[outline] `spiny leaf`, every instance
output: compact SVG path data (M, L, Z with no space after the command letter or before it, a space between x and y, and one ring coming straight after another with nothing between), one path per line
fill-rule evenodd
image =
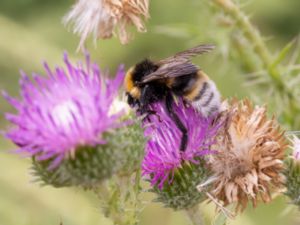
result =
M288 43L277 55L270 67L270 69L273 69L285 59L287 55L290 51L296 42L296 39L294 39Z

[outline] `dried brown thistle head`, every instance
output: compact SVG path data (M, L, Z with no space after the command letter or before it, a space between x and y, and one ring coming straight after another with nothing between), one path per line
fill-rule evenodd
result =
M278 190L284 184L284 178L282 174L283 168L283 160L287 146L287 142L282 131L274 118L270 119L267 118L265 107L253 107L249 100L240 101L234 100L229 104L228 114L230 120L213 148L219 152L210 156L209 162L215 177L213 187L211 192L215 198L219 199L226 205L233 203L237 203L236 211L245 209L250 199L255 207L259 199L265 202L271 201L271 191Z
M71 11L65 16L64 20L65 24L72 23L74 24L73 32L81 36L79 48L82 48L85 41L90 34L93 33L94 39L103 38L101 39L111 38L115 33L120 39L121 43L126 44L130 39L130 35L127 29L128 25L134 25L140 33L146 31L143 20L149 18L148 10L149 6L149 0L78 0L76 4L73 6Z

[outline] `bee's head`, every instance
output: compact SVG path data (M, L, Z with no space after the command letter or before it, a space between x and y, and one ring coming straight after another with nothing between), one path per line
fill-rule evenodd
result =
M151 61L147 59L145 59L139 63L129 69L125 77L125 83L124 81L126 91L131 97L135 99L139 99L141 95L141 89L142 89L144 85L141 81L143 77L157 70L158 66L156 65Z

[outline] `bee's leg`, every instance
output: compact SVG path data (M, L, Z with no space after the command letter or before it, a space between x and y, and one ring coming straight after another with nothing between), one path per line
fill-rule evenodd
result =
M150 117L151 115L155 115L155 112L150 110L145 110L147 111L143 111L142 115L145 115L143 119L142 118L142 122L148 121L146 122L151 123L151 118Z
M174 111L172 107L173 99L172 95L169 92L166 96L165 102L167 111L170 117L175 123L178 128L182 133L182 137L180 147L180 151L184 152L187 146L188 140L187 129L183 124L181 120L180 120L178 116Z
M156 116L159 122L162 122L162 120L160 116L159 117L159 113L158 115L157 112L153 110L148 110L147 112L148 116L152 115Z
M150 116L152 115L157 116L157 117L159 121L159 122L163 122L162 121L160 117L157 113L157 112L153 110L148 109L146 110L141 110L137 111L141 114L139 115L145 115L145 116L142 120L143 122L147 120L150 124L151 121Z
M156 111L149 109L150 104L153 102L153 99L151 99L151 96L153 96L155 90L150 86L146 84L142 90L141 94L140 101L141 114L146 114L145 118L143 119L147 119L150 123L151 121L149 117L152 115L158 116L159 121L161 122L159 115L157 115Z

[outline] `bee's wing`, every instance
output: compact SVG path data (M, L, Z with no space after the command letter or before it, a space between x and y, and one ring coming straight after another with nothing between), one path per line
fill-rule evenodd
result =
M210 52L211 51L215 48L215 46L211 44L202 44L204 45L199 45L192 48L178 53L171 57L165 59L158 62L159 65L161 65L176 61L181 62L189 62L191 57L193 57L201 54Z
M175 77L181 76L197 72L199 68L195 65L190 62L191 57L211 51L214 47L214 45L207 44L205 45L200 45L182 52L180 52L171 57L165 59L158 62L159 68L154 72L146 76L142 79L141 83L146 83L152 81L166 78Z
M193 73L196 73L199 69L197 66L191 63L186 63L170 62L172 63L165 64L160 67L159 68L159 69L152 73L146 76L142 79L141 83L145 83L156 80L167 78L177 77Z

